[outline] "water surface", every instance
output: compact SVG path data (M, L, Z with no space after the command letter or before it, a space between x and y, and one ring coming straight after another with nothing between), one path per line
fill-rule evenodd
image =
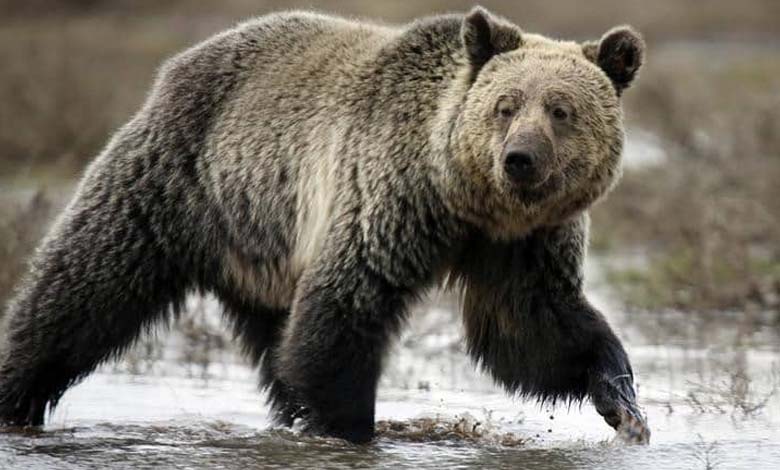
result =
M614 434L588 404L554 408L520 401L504 394L472 366L463 352L459 322L451 304L438 298L415 313L407 332L396 347L382 381L377 410L381 433L373 445L355 446L336 440L310 437L270 426L262 395L256 391L256 374L226 347L195 350L203 341L191 341L177 329L140 345L128 360L107 366L67 393L43 431L0 433L0 468L44 469L195 468L247 469L260 468L300 469L323 468L532 468L541 469L780 468L780 402L775 391L779 381L777 328L759 321L745 326L745 315L728 314L706 317L671 313L621 314L596 290L596 303L608 312L630 351L638 377L640 397L653 432L650 447L627 446L614 440ZM192 299L196 319L216 324L219 310L214 301Z

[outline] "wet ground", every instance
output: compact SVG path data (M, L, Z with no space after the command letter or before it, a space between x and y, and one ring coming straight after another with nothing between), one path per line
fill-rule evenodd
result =
M645 469L751 469L780 468L780 356L777 327L761 315L729 314L707 317L669 313L621 314L599 285L593 285L591 297L607 312L630 350L638 376L640 397L654 434L648 447L627 446L613 440L614 434L588 404L552 408L509 398L473 368L462 350L458 317L447 299L436 298L414 314L409 329L398 343L382 381L377 411L380 434L374 445L353 446L337 440L313 438L270 426L262 395L256 391L256 374L232 353L228 336L215 335L218 307L214 301L193 299L191 324L142 342L124 362L107 366L67 393L42 432L0 433L0 468L27 469L147 468L294 469L331 468L484 468L587 469L610 468Z

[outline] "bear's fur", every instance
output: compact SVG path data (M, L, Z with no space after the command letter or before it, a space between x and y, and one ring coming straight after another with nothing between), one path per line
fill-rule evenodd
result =
M618 176L623 132L619 95L633 81L643 57L643 40L629 28L617 28L595 43L560 42L524 32L506 20L477 7L466 15L435 16L401 27L382 26L311 13L291 12L260 17L205 41L166 62L143 108L116 134L86 172L74 198L43 241L7 313L0 370L0 423L39 426L64 392L102 362L119 356L146 328L180 308L187 292L212 292L221 300L247 355L259 366L276 421L288 425L301 416L311 431L364 443L373 436L376 389L385 352L404 322L407 305L428 287L443 283L464 293L464 317L469 353L509 391L548 400L579 400L589 395L611 426L632 426L644 440L648 434L635 403L630 363L617 337L582 295L582 266L587 236L586 208L608 191Z

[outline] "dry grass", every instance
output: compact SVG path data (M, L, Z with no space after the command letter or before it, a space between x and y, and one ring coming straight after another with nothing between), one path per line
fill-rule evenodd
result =
M175 325L176 330L182 335L184 341L179 360L186 365L189 377L195 376L193 369L198 370L198 375L201 379L208 380L210 366L216 363L220 363L221 356L232 344L218 326L210 321L206 302L202 299L197 299L193 308L189 309L188 315L178 319Z
M709 383L702 383L690 382L685 401L695 412L703 414L708 413L729 414L735 419L750 418L765 412L768 404L776 395L780 386L780 374L777 366L773 367L768 387L759 391L744 367L735 367L725 368L720 376L725 378Z
M230 351L237 352L221 324L219 315L215 315L213 302L209 299L200 297L187 298L187 314L173 318L140 336L133 346L124 354L122 360L113 364L113 372L121 373L149 375L158 372L166 373L172 370L165 367L174 364L181 365L187 377L192 378L196 377L207 383L215 374L215 366L224 366L230 358ZM170 348L165 347L170 343L176 346ZM157 368L162 364L162 369Z
M3 104L0 111L0 171L15 177L29 172L53 174L64 177L74 177L105 143L113 131L128 118L140 104L160 61L171 51L185 45L184 37L165 35L165 23L144 26L131 22L124 26L94 18L82 18L74 21L45 20L31 23L16 23L0 27L0 60L0 94ZM114 39L118 27L125 33L120 42Z
M780 191L780 87L776 78L780 73L780 61L772 50L760 48L726 47L719 49L693 44L689 50L666 50L643 76L640 86L629 95L627 105L633 122L661 136L670 159L661 166L629 171L614 193L593 211L595 247L607 252L641 248L648 255L645 266L613 270L609 274L630 304L649 308L672 307L690 310L733 308L740 309L750 305L777 311L780 307Z
M644 266L613 269L607 274L629 302L639 307L656 308L706 309L743 308L749 305L777 310L780 305L780 248L776 242L780 238L779 213L775 207L780 194L770 183L780 177L779 165L755 159L744 161L724 161L713 167L706 161L673 161L674 169L659 168L628 175L620 188L611 199L594 213L594 229L597 237L608 238L607 244L613 249L618 250L637 245L642 246L647 258Z
M709 442L705 441L703 437L699 434L697 444L692 451L694 459L701 465L704 470L714 470L721 466L720 449L720 445L717 441Z
M0 306L3 306L19 279L27 268L27 259L46 230L57 205L48 198L43 191L38 190L30 200L6 205L0 205ZM0 307L0 317L4 309Z

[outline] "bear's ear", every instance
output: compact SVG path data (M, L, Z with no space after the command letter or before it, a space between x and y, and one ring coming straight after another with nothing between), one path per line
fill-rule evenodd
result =
M472 9L464 18L461 28L461 37L468 59L477 71L495 55L516 49L522 45L522 34L520 28L507 21L492 14L482 7L478 6Z
M625 89L629 87L635 78L644 60L645 48L645 43L641 35L630 26L619 26L605 33L598 43L590 42L583 44L582 48L585 56L600 67L612 81L618 95Z

